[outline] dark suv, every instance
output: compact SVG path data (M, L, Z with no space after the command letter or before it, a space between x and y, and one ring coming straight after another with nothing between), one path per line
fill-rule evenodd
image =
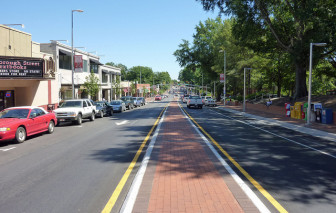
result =
M121 100L125 102L125 105L127 109L133 109L134 107L134 101L132 96L125 96L121 97Z

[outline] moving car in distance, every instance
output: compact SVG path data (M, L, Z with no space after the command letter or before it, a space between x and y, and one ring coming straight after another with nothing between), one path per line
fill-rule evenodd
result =
M0 141L14 140L18 143L24 142L27 136L29 136L44 132L52 133L54 132L54 128L57 123L56 117L54 113L49 113L42 108L36 107L26 106L28 107L14 107L5 109L0 112Z
M121 100L115 100L110 102L110 106L112 106L114 112L121 112L126 111L126 107L124 102Z
M107 102L103 101L96 101L98 102L94 102L94 104L96 107L96 116L100 116L98 117L103 118L105 116L112 116L113 114L113 110L112 106L110 106Z
M129 109L129 110L134 108L134 101L132 96L124 96L122 97L121 98L121 99L124 103L125 101L126 108Z
M188 101L187 103L187 107L189 108L194 107L201 108L201 110L203 106L203 102L201 97L199 96L190 96Z
M205 100L205 105L208 106L217 106L216 101L214 99L210 98Z
M185 95L183 98L183 102L182 100L183 103L187 103L189 99L189 95Z
M157 101L161 101L162 99L161 95L156 95L154 100Z
M82 123L82 119L88 118L91 122L95 120L96 108L89 99L74 99L72 100L67 100L62 103L61 104L58 109L54 110L55 113L57 118L57 123L70 121L74 123L74 124L81 125Z

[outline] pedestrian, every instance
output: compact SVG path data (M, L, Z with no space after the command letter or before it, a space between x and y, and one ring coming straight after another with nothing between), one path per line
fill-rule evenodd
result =
M272 104L272 101L269 99L270 100L266 102L266 105L268 109Z

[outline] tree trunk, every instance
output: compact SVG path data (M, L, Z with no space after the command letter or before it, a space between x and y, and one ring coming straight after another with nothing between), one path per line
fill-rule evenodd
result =
M295 93L294 98L295 100L299 98L301 98L307 96L308 92L307 93L306 76L306 70L304 64L297 61L295 65L296 69L296 76Z

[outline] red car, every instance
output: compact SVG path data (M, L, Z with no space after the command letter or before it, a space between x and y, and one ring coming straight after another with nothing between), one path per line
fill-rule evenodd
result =
M155 97L155 101L161 101L162 97L160 95L156 95Z
M29 106L25 107L16 107L8 108L0 112L0 141L10 140L14 140L19 143L24 142L27 136L29 136L40 133L44 132L53 133L55 125L57 124L57 120L54 113L49 113L42 108L38 107L32 107Z

